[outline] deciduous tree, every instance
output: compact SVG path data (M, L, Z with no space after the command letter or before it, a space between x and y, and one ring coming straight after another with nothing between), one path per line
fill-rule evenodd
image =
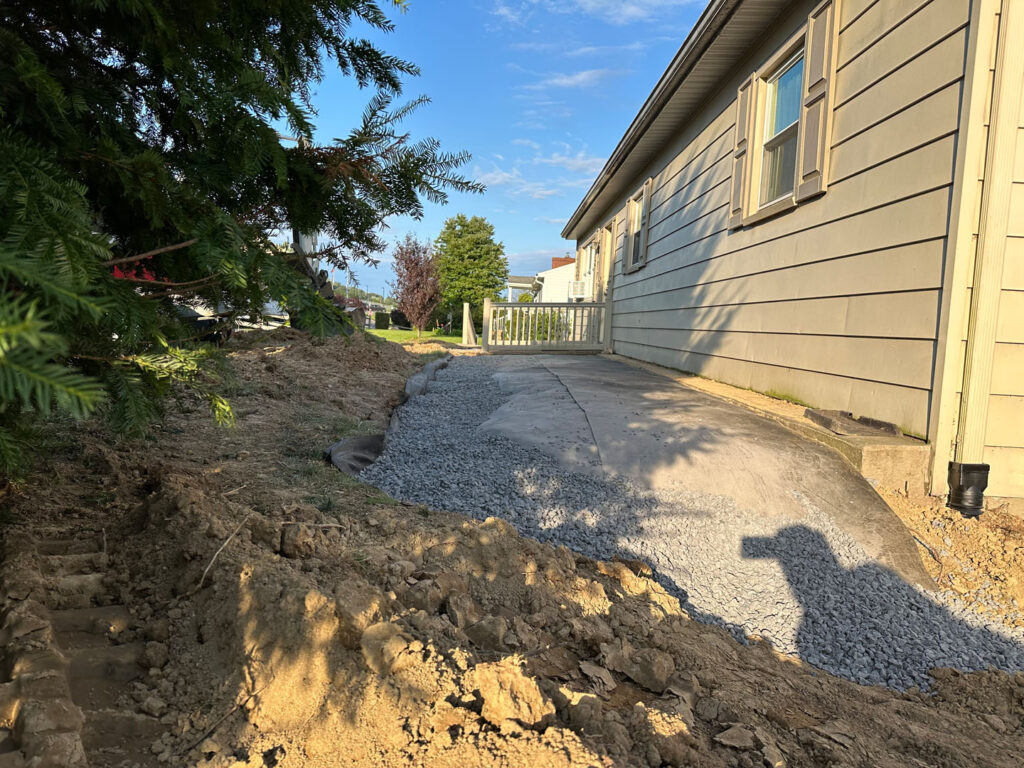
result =
M469 217L459 214L447 220L435 243L437 254L441 293L441 305L443 310L461 318L463 302L469 302L478 314L485 298L499 299L508 277L508 262L504 255L503 243L494 241L494 228L485 218L477 216Z
M407 234L403 241L396 245L393 256L393 267L395 274L395 281L391 286L397 301L398 309L406 316L417 331L417 337L428 324L440 298L437 263L431 244L418 241L412 234Z

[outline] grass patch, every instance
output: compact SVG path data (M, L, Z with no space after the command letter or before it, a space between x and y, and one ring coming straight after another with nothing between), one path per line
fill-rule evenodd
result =
M416 331L412 330L384 329L368 329L369 333L387 340L402 344L419 341L424 342L436 341L457 344L461 344L461 336L437 334L425 331L417 337Z
M773 390L767 390L764 394L769 397L787 402L807 408L813 407L808 403L794 396Z

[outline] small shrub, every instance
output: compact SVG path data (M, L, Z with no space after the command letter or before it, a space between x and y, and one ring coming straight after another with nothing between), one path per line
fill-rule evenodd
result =
M406 315L399 310L396 309L391 311L390 316L390 320L392 325L408 328L411 327L409 320Z
M391 321L391 315L386 312L376 312L374 315L374 320L375 328L378 329L386 330L390 327Z

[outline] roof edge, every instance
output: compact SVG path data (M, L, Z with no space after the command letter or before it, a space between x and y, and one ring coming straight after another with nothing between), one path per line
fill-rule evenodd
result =
M561 236L566 239L574 239L573 235L585 214L635 147L641 137L683 83L691 68L718 34L733 11L744 0L711 0L635 117L579 205L562 230Z

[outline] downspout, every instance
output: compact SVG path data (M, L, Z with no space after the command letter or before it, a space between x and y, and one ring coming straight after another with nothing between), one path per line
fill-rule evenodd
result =
M975 260L963 379L963 388L954 457L948 468L949 495L947 504L970 518L983 512L984 493L988 482L989 465L983 462L1002 276L1009 223L1013 157L1024 76L1024 46L1012 44L1024 39L1024 9L1020 2L1003 1L1001 10L991 117L990 121L978 242Z

